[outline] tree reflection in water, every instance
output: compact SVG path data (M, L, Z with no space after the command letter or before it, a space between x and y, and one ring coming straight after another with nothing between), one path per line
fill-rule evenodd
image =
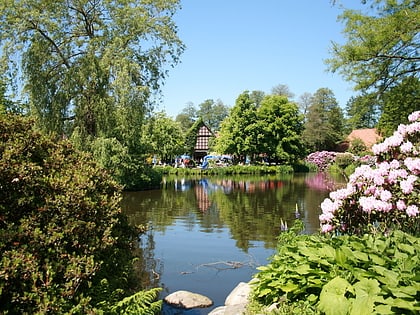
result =
M144 286L149 287L159 286L164 288L163 296L178 290L189 290L209 296L215 302L214 307L222 305L227 294L241 281L249 281L256 271L255 266L266 264L268 258L275 250L282 220L290 227L296 217L296 206L300 218L305 224L305 233L318 232L319 226L320 203L328 196L330 190L336 188L337 180L316 173L312 174L297 174L282 176L185 178L166 178L161 189L157 190L125 193L121 206L132 224L146 224L151 227L140 239L139 248L142 252L143 261L138 263L138 272L144 274ZM197 267L224 261L241 263L243 267L224 270ZM202 310L202 314L207 314L210 309Z

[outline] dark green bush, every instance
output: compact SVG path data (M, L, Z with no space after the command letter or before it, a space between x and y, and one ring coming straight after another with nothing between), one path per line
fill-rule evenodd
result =
M121 213L119 205L121 188L85 153L76 152L68 141L56 141L37 132L33 127L34 122L25 118L9 115L0 115L0 268L0 314L86 314L95 313L99 304L110 305L129 293L130 286L129 277L132 256L130 240L134 233Z

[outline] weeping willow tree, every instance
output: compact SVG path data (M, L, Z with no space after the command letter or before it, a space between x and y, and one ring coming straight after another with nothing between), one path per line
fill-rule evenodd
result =
M169 67L176 64L184 49L184 45L177 35L177 28L173 20L174 15L180 7L179 0L68 0L64 1L42 0L2 0L0 4L0 39L2 72L6 73L16 92L28 101L30 114L35 116L40 127L47 132L72 138L84 149L92 150L92 143L99 139L111 139L120 143L130 158L141 153L141 129L145 112L152 108L152 96L159 92Z

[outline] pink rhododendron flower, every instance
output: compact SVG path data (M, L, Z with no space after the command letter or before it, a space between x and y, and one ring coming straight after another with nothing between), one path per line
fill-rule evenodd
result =
M420 119L420 111L416 111L412 113L408 116L408 118L409 122L414 122Z
M419 210L417 206L415 205L411 205L407 207L406 212L410 217L413 217L418 215L419 214Z
M402 211L406 209L407 207L404 201L402 200L398 200L396 204L397 208L397 209Z
M404 169L394 169L389 172L388 177L387 179L388 183L393 184L397 182L397 180L407 178L408 174L406 170Z
M404 143L400 146L400 151L403 153L410 153L413 149L413 144L409 141L408 141Z
M386 138L382 143L375 144L372 148L375 157L370 165L360 165L349 177L347 188L331 192L329 197L322 204L323 212L319 218L324 225L320 228L324 231L342 231L340 226L346 226L346 233L359 233L383 231L399 228L405 231L417 233L420 216L419 206L420 202L420 184L418 180L420 172L420 110L409 116L410 125L400 125L391 137Z
M383 190L380 194L380 199L385 202L389 201L392 197L392 193L391 192L387 190Z
M404 160L404 164L408 169L408 170L414 173L415 174L419 174L420 172L420 158L414 158L408 157Z
M330 224L325 224L321 226L321 232L323 233L327 233L332 231L333 230L333 226Z
M416 133L420 131L420 122L415 122L411 124L406 127L406 130L408 134L412 134Z
M413 183L417 180L417 176L413 175L409 175L406 180L401 181L400 183L401 189L404 194L409 194L413 191L414 187Z

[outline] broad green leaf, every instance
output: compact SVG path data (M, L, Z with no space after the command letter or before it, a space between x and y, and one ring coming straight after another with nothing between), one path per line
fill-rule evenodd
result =
M414 247L407 244L401 243L399 244L398 245L398 249L399 249L408 253L412 255L416 254L415 253L415 249Z
M307 264L301 264L303 265L299 265L295 270L298 274L302 275L310 273L311 269L311 267Z
M351 305L349 300L345 297L345 293L349 291L351 292L354 290L348 281L340 277L336 277L327 283L322 289L320 296L319 309L327 315L344 315L348 314Z
M379 256L375 254L369 254L369 256L372 262L378 265L383 265L385 264L385 260Z
M320 250L321 255L325 257L327 257L333 259L336 257L336 250L331 246L327 244L325 244Z
M398 285L399 277L398 273L394 271L386 269L385 267L380 266L376 265L374 265L370 268L374 271L383 276L384 277L378 277L379 280L385 284L386 284L390 286L396 286Z
M288 283L278 286L282 291L286 293L294 291L299 288L299 286L293 283L288 282Z
M387 315L396 314L394 313L396 312L392 311L392 307L390 305L386 305L380 304L375 307L376 314Z
M392 303L392 306L404 309L411 310L420 310L420 307L417 307L415 306L416 302L414 301L409 301L399 298L395 299L394 299Z
M381 291L378 280L373 279L363 279L355 284L354 287L356 293L356 297L353 303L352 309L350 315L368 315L373 313L374 308L375 304L378 300L379 294Z
M364 262L368 262L369 261L369 257L366 253L359 251L354 251L353 254L357 259Z

